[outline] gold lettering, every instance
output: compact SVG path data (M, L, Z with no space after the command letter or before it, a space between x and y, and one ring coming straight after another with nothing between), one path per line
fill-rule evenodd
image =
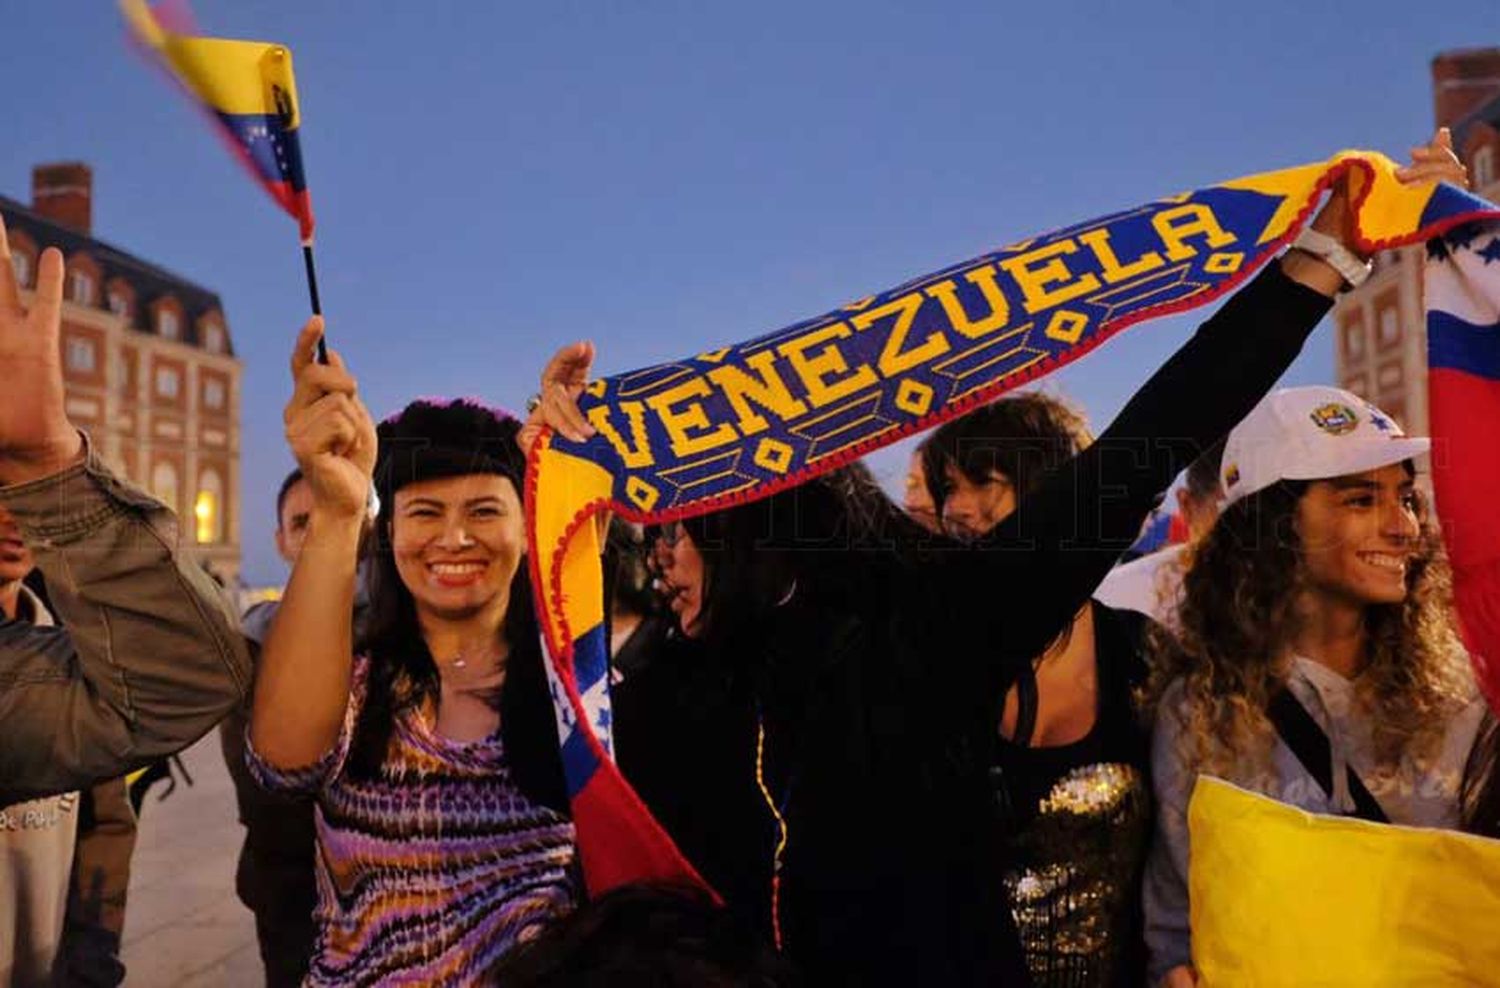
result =
M1101 268L1101 273L1106 284L1116 284L1162 267L1165 263L1160 255L1152 251L1148 251L1135 261L1122 265L1109 242L1109 233L1107 229L1098 229L1080 235L1078 239L1092 251L1098 260Z
M1196 250L1183 243L1188 236L1206 234L1206 245L1214 249L1236 242L1236 238L1222 229L1211 210L1203 204L1191 203L1157 213L1152 219L1153 226L1167 248L1166 257L1172 261L1184 260L1195 255Z
M769 429L766 419L749 405L751 400L780 417L784 421L803 415L808 409L804 403L792 396L774 366L775 354L769 351L761 351L747 357L745 363L758 377L748 374L737 366L725 365L710 370L706 376L721 390L738 417L739 430L747 437Z
M1060 256L1077 252L1077 244L1071 240L1063 240L1000 262L1000 266L1012 276L1020 287L1025 298L1024 306L1027 312L1032 314L1100 288L1099 279L1092 274L1085 274L1076 280ZM1031 266L1040 261L1048 262L1038 267ZM1063 286L1049 290L1048 286L1057 284Z
M887 377L894 377L949 350L951 346L941 331L934 331L921 344L903 352L903 347L924 301L922 293L912 292L875 309L868 310L853 317L850 321L856 331L864 331L880 320L894 314L896 318L878 359L877 366L881 374Z
M852 333L846 324L839 321L782 344L776 349L787 359L807 390L809 400L814 407L821 407L877 382L877 377L869 366L863 364L851 370L846 360L835 344L830 343L815 354L808 354L813 348L831 340L850 337ZM829 378L840 373L847 376L833 380Z
M645 419L644 405L640 402L622 401L619 406L624 412L628 421L634 444L633 450L609 419L609 408L605 405L597 405L589 409L586 414L589 421L610 443L620 455L625 466L632 469L654 465L654 457L651 451Z
M965 279L979 288L991 313L977 321L970 318L957 296L955 283L951 280L945 280L928 287L925 292L939 301L955 331L968 339L976 339L1006 325L1010 317L1009 304L997 282L997 268L988 264L965 273Z
M690 399L708 397L712 392L706 379L695 377L671 388L647 398L646 403L659 417L670 438L672 451L679 456L692 455L734 442L738 437L734 427L726 422L712 428L702 403ZM691 435L690 430L710 430L698 435Z

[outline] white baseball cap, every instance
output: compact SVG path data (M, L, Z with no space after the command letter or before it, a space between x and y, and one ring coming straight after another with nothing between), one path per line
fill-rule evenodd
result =
M1345 390L1321 385L1273 391L1231 432L1226 441L1220 475L1226 505L1284 480L1318 480L1365 472L1427 454L1430 447L1429 439L1406 437L1398 424L1374 405Z

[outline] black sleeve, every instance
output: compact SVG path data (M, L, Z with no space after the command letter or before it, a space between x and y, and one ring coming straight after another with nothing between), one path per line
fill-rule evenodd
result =
M1047 476L992 534L967 551L940 551L937 584L959 621L978 624L987 646L963 651L1008 683L1008 671L1038 654L1061 632L1136 536L1146 516L1176 476L1199 453L1230 431L1278 381L1332 303L1327 297L1288 278L1275 261L1235 295L1139 389L1112 424L1092 446ZM997 646L1002 662L995 666Z

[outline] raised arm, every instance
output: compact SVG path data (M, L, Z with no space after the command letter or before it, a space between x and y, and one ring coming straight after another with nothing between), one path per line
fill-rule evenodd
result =
M1237 424L1285 373L1343 285L1342 275L1320 258L1292 249L1238 292L1146 382L1094 444L1050 475L987 539L948 568L953 600L972 615L989 615L1003 656L1013 661L1030 660L1065 628L1138 532L1141 524L1180 470ZM1463 179L1442 131L1398 176L1408 183ZM1340 240L1353 252L1351 190L1347 181L1336 190L1313 223L1313 229Z
M8 380L0 409L0 501L16 519L43 575L65 631L9 622L0 626L0 792L33 794L79 788L182 749L204 734L241 699L249 683L249 656L230 609L206 573L176 553L177 521L164 505L111 475L66 416L58 348L64 260L54 248L42 253L34 297L24 305L0 224L0 362Z
M314 317L300 333L291 366L296 389L285 411L286 437L315 497L306 539L260 657L249 738L257 756L276 770L307 768L319 762L336 744L348 704L353 660L352 630L358 546L376 454L375 426L356 393L356 382L331 349L329 366L312 361L313 348L322 330L322 320Z

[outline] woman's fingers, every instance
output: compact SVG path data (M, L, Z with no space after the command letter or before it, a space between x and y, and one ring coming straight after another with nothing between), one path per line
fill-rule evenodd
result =
M543 392L553 383L561 383L567 386L580 387L587 383L588 375L593 363L595 353L593 344L588 341L580 341L561 348L552 357L544 369L541 378Z
M288 419L298 411L312 405L325 395L339 394L351 397L357 396L357 381L343 366L336 353L330 350L330 363L326 365L311 362L304 364L295 381L294 392L286 407L285 415Z
M1467 188L1467 170L1453 151L1451 133L1447 128L1439 128L1429 144L1413 148L1411 152L1411 162L1395 172L1396 178L1404 184L1446 181Z
M588 422L578 407L576 400L568 387L559 382L553 382L543 392L541 410L547 423L571 441L582 443L595 434L595 430Z
M287 423L287 440L298 460L325 452L342 457L359 448L362 438L362 425L357 404L349 396L342 394L327 394L293 416Z
M290 368L294 383L299 378L304 368L314 362L316 342L322 336L324 329L323 317L315 315L306 322L298 334L291 357Z
M19 287L13 263L3 218L0 216L0 314L18 316L22 313L19 291Z

